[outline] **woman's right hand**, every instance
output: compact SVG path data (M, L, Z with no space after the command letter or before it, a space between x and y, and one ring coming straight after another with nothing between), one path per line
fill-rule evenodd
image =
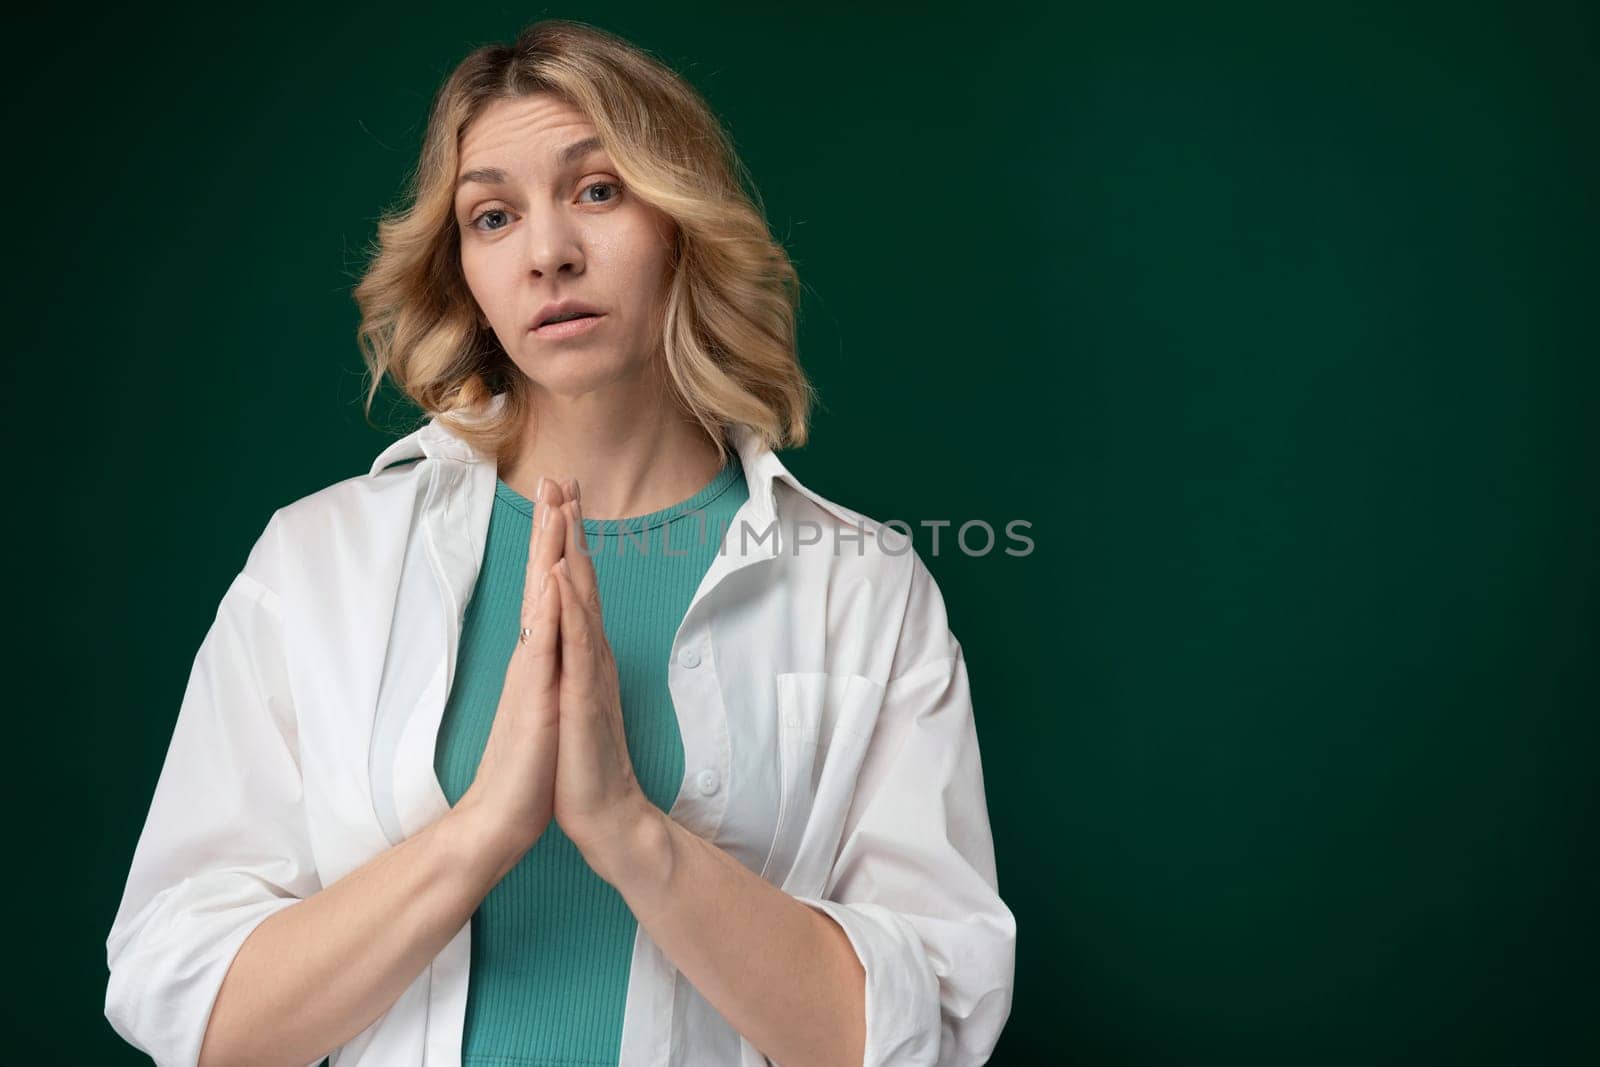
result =
M510 659L494 721L473 781L453 809L471 820L501 854L506 872L534 845L552 819L557 761L559 668L559 594L552 568L564 553L566 534L561 508L568 491L554 479L542 478L534 496L535 510L525 574L520 625L530 631L525 643L519 637Z

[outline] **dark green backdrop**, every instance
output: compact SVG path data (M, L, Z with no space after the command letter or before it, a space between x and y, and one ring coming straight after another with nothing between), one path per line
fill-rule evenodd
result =
M192 659L226 585L273 509L366 467L388 438L363 423L352 286L379 209L400 193L434 87L464 52L546 14L588 18L654 49L698 85L727 120L806 282L801 352L824 397L812 446L784 458L820 491L880 519L1031 521L1032 555L972 557L920 535L970 663L1003 891L1020 922L1016 1000L995 1063L1595 1063L1596 570L1597 18L1586 4L1136 4L946 9L640 3L556 8L391 4L36 11L10 24L8 231L13 240L7 410L11 597L12 891L8 1061L141 1063L103 1020L104 942Z

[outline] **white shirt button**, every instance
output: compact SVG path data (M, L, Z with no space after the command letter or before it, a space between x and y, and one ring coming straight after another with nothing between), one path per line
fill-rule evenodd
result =
M692 647L685 647L679 654L679 662L686 668L694 668L698 666L700 662L700 657L698 652Z
M705 769L698 773L696 781L700 794L708 796L713 794L717 791L719 784L719 776L715 770Z

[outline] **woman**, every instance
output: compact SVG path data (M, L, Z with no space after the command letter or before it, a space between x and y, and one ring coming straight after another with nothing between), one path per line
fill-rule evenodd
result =
M646 53L591 26L551 19L466 58L438 93L408 209L381 225L379 249L357 292L373 397L385 374L431 417L355 476L277 510L227 591L197 657L108 944L107 1018L159 1063L403 1064L960 1064L986 1061L1010 1010L1016 925L999 896L965 664L934 581L906 538L801 486L772 449L803 443L811 390L794 357L794 271L739 182L734 152L701 97Z

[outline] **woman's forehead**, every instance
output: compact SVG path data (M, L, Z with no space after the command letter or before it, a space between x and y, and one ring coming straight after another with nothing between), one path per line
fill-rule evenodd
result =
M563 100L550 94L538 94L530 97L497 100L484 109L463 131L460 144L463 167L471 167L483 162L494 164L496 160L476 160L478 155L490 153L510 153L526 157L534 164L567 165L577 161L578 156L598 149L600 145L597 131L586 115Z

